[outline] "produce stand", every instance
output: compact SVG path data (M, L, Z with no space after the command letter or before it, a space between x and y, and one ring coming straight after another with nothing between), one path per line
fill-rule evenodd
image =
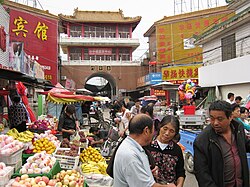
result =
M0 162L3 162L7 165L12 165L17 163L22 157L22 153L23 149L19 149L19 150L11 154L1 155L0 153Z
M10 172L7 172L4 176L0 176L0 187L5 187L9 180L10 180L12 173L13 175L14 169L15 168L12 168L8 171Z
M33 154L27 154L23 153L22 156L22 164L25 164L27 160L29 157L35 155Z
M45 176L46 176L50 179L52 179L54 175L55 175L61 171L62 170L58 161L56 161L54 165L50 171L49 173L35 174L28 174L29 177ZM12 175L11 178L21 177L23 175L19 173L20 169Z

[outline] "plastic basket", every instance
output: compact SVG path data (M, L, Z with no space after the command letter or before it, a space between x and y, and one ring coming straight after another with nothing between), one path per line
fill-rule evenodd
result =
M22 162L24 165L27 161L27 160L29 157L35 155L33 154L27 154L23 153L22 156Z
M0 162L3 162L7 165L12 165L16 164L19 160L22 160L22 153L23 149L21 149L15 152L10 155L0 155Z
M0 176L0 187L5 187L6 185L9 181L11 177L14 172L14 168L13 167L8 171L10 172L7 172L4 176Z
M14 168L14 172L15 172L21 168L22 166L22 160L19 160L17 163L13 164L8 164L8 166L10 166Z
M79 156L74 157L70 156L60 155L57 154L57 151L62 150L70 151L70 148L57 148L57 149L53 156L56 158L59 163L61 168L64 169L68 170L77 169L79 161ZM79 148L78 155L80 154L80 150Z
M62 170L58 161L56 161L54 165L50 171L49 173L33 174L28 174L29 177L45 176L46 176L50 179L52 179L54 175L55 175L61 171ZM19 171L20 171L20 167L11 177L12 178L14 178L22 176Z

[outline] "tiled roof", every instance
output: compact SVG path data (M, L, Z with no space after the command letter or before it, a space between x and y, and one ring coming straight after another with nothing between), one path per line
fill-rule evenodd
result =
M141 18L140 16L134 17L124 17L122 10L118 9L120 10L118 12L106 11L79 11L78 8L76 8L73 15L65 15L59 14L59 17L63 20L67 21L86 22L106 23L129 23L140 22Z

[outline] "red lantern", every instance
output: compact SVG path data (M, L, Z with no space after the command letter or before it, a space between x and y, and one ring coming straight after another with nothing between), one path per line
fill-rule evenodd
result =
M156 65L158 63L156 61L153 61L149 62L149 65Z

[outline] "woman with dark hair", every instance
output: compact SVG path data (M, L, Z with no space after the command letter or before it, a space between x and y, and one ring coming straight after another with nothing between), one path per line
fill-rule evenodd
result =
M246 119L248 118L249 114L249 110L245 107L240 107L240 117L236 119L239 121L244 125L244 129L248 131L250 131L250 125Z
M28 118L27 111L24 106L21 102L21 98L17 95L13 97L13 105L10 106L9 110L9 114L10 125L10 129L15 128L16 128L18 132L22 132L27 130L26 127L26 122Z
M70 105L67 105L64 111L61 115L59 119L58 130L63 133L62 134L63 138L68 138L66 139L70 140L70 136L74 134L76 130L79 130L79 125L77 119L75 115L75 110L76 112L75 106L72 104L68 104Z
M155 176L157 182L163 184L174 183L178 187L183 187L184 182L185 178L184 161L182 151L178 144L176 143L174 139L179 133L179 120L173 116L167 115L161 120L160 124L158 134L155 140L153 140L151 144L148 148L154 158L155 162L158 167L158 174L159 175Z

